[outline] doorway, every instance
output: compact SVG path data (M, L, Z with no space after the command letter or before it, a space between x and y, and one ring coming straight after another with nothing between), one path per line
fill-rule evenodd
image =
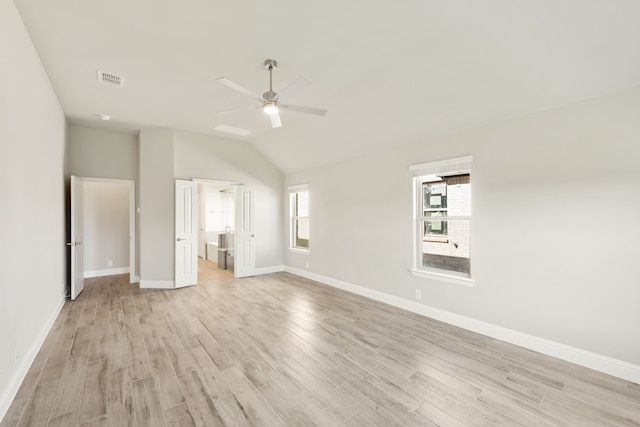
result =
M255 274L255 259L256 247L254 241L254 215L252 191L249 187L234 182L194 179L190 181L176 179L175 213L175 287L191 286L198 283L198 260L202 258L202 262L215 262L218 269L231 270L234 277L247 277ZM214 187L199 187L199 184L209 184ZM216 203L207 204L207 193L211 201ZM203 242L206 248L200 253ZM209 223L207 227L207 216L209 216Z
M108 179L72 176L71 219L71 253L72 265L70 294L73 300L82 291L85 278L129 273L130 283L138 282L136 256L135 182L131 180Z
M235 216L235 183L220 182L222 183L200 182L198 186L199 213L198 238L199 244L198 256L202 259L214 263L220 269L233 271L234 267Z

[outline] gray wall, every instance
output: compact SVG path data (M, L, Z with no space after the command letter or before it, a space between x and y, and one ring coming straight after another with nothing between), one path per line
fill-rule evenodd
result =
M83 199L83 217L84 237L82 246L84 251L84 271L90 273L104 275L119 273L110 273L108 269L120 269L130 267L129 251L130 237L129 210L129 184L85 181ZM112 266L108 265L108 260L112 260Z
M69 127L69 166L68 175L86 177L131 180L135 181L136 203L139 197L138 174L138 135L131 133L118 132L73 125ZM93 248L97 264L98 259L102 260L111 259L107 253L101 253L98 248ZM139 217L136 217L135 233L138 249L139 247ZM136 256L137 271L134 276L139 276L140 255L137 251ZM84 270L98 270L90 261ZM129 266L128 258L125 265Z
M66 146L66 122L63 112L40 61L13 3L3 0L0 4L0 117L0 158L3 163L0 169L0 231L3 241L0 263L1 280L0 293L0 418L3 416L31 362L64 301L65 287L66 240L64 174Z
M168 129L158 129L154 130L141 130L139 138L139 220L140 236L139 240L140 256L140 271L141 286L156 287L161 281L167 286L174 281L174 245L175 226L174 222L175 212L174 195L175 189L173 170L173 131Z
M241 182L253 188L256 210L256 264L257 268L278 266L283 264L282 193L282 174L262 156L244 142L227 140L210 136L169 129L143 129L138 136L77 126L71 126L70 167L71 174L89 177L136 180L138 205L141 209L138 218L138 272L143 286L167 285L174 280L174 205L175 179L214 179ZM99 255L101 263L106 257Z
M413 301L415 287L422 290L422 304L640 365L640 341L638 337L640 289L640 196L640 119L640 88L455 135L422 141L390 151L285 177L285 186L309 182L311 194L311 242L309 256L285 251L285 265L297 268L321 275ZM408 165L473 154L471 258L475 288L412 276L412 189Z
M137 150L138 136L134 134L108 131L77 126L70 126L70 173L77 176L90 177L136 180L138 167Z

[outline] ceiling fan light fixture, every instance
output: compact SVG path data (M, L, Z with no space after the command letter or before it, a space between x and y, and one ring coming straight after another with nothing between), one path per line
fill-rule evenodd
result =
M267 114L271 115L272 114L276 114L279 112L279 108L277 102L273 102L269 101L271 102L265 102L263 106L263 111Z

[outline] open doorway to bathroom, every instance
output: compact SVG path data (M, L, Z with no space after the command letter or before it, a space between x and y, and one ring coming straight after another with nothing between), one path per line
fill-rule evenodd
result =
M213 263L220 269L234 271L235 257L234 243L235 223L235 186L239 183L222 181L198 182L199 221L198 232L198 256L203 260Z

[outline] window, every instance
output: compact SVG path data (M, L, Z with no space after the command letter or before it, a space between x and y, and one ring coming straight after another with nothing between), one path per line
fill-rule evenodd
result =
M415 193L415 257L412 271L415 275L442 279L457 283L471 285L470 234L471 206L471 156L415 165L409 168L414 174L413 181Z
M308 251L309 247L309 195L308 184L294 186L289 188L290 198L290 248L299 250Z
M434 217L447 216L447 186L446 182L438 181L422 182L423 192L423 217ZM447 235L447 221L428 221L424 223L424 236L430 236Z

